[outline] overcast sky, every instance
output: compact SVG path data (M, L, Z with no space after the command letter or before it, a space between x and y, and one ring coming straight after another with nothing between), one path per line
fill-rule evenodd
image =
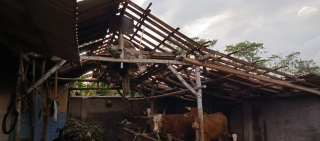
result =
M150 2L153 3L151 7L151 13L175 28L180 27L180 31L190 37L199 36L200 38L213 39L218 39L218 43L213 49L223 51L226 45L235 44L247 40L251 42L257 42L264 43L264 46L268 52L266 56L274 54L297 51L301 52L301 56L303 60L314 59L320 66L320 0L269 0L267 1L257 0L185 0L132 0L145 9Z

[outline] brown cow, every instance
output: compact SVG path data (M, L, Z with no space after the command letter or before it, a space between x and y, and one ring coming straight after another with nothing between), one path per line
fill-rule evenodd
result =
M171 134L172 138L175 139L182 139L190 137L190 138L194 137L194 132L191 126L192 124L192 118L185 117L183 114L157 114L153 116L153 120L151 119L147 120L147 124L150 124L151 128L153 127L153 132L156 133L160 133L165 135L167 134Z
M226 115L225 117L224 114L220 112L217 113L206 115L208 114L205 114L203 116L203 121L204 135L204 139L205 141L209 141L213 139L219 139L219 141L222 141L222 136L225 136L226 140L227 141L228 141L228 128ZM186 117L192 117L193 119L192 128L199 130L198 117L198 112L197 108L193 108L187 107L185 108L191 112L185 114Z

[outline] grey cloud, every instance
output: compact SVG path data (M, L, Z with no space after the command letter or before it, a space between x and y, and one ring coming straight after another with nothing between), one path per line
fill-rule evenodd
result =
M181 32L185 33L188 36L197 36L204 38L212 39L214 38L219 40L217 45L213 48L222 51L226 45L233 44L246 40L254 42L263 42L269 53L267 55L286 52L299 51L303 59L314 59L320 66L320 17L320 0L270 0L266 1L256 0L214 0L200 0L196 1L186 0L154 0L151 9L153 14L174 27L181 27ZM309 13L307 12L303 15L298 16L298 11L307 6L309 9ZM220 15L224 15L224 18L217 21L211 20ZM200 24L205 25L203 30L195 27ZM142 5L142 7L146 7L150 0L146 0ZM310 7L315 9L310 9Z

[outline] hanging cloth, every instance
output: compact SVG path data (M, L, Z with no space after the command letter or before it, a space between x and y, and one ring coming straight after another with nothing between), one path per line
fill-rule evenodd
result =
M43 106L44 95L40 92L39 93L39 88L35 88L35 94L33 99L32 112L32 124L33 126L37 126L40 121L42 117L43 109L44 109Z
M55 122L57 122L58 106L55 100L53 101L54 105L54 109L53 120Z

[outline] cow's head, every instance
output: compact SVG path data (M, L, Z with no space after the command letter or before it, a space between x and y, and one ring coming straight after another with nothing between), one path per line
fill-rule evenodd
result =
M147 109L144 109L143 112L144 114L148 114ZM153 110L153 114L155 114L159 111L156 109L155 109Z
M198 111L197 108L185 107L189 112L185 113L184 116L189 117L191 117L193 119L192 128L195 129L199 129L198 115Z
M162 128L163 115L165 115L165 110L163 114L157 114L153 115L153 122L154 126L153 131L155 133L159 133L161 128Z

